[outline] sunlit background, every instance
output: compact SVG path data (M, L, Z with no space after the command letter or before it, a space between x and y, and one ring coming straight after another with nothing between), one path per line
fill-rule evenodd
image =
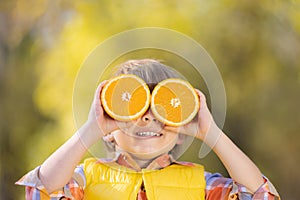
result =
M9 200L24 199L24 188L14 185L14 182L28 171L40 164L56 149L76 131L72 108L72 99L74 84L79 69L84 60L97 45L113 35L129 29L141 27L161 27L176 30L193 38L205 48L218 66L224 82L227 96L227 113L224 130L228 135L258 166L265 175L271 179L283 199L292 200L299 198L300 192L298 188L300 177L299 169L300 163L299 151L300 132L300 16L300 2L295 0L211 1L198 0L174 1L146 0L142 1L126 0L122 1L94 0L80 1L56 0L1 0L0 5L0 153L1 158L0 169L0 199ZM195 142L181 159L202 163L211 172L217 171L227 176L226 171L219 160L212 152L202 160L197 158L199 143ZM144 57L160 58L159 56L145 51Z

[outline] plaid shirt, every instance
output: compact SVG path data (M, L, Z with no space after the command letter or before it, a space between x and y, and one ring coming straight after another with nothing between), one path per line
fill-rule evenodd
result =
M270 181L265 177L263 177L265 181L263 185L253 194L248 191L246 187L233 181L232 179L223 177L218 173L213 173L205 172L206 187L205 192L206 196L206 200L244 200L252 199L259 200L279 200L280 198L276 190ZM84 199L84 191L86 180L82 164L81 166L76 167L71 180L60 190L49 195L38 177L39 167L36 168L28 173L19 180L15 184L26 186L26 200L40 200L49 199L53 200L55 199L80 200ZM120 154L114 159L101 159L99 162L112 164L117 166L122 165L140 172L141 169L133 159L127 154ZM148 165L147 169L160 169L168 166L173 163L189 166L193 166L193 163L185 162L178 162L172 159L172 157L168 155L162 155ZM137 195L137 200L147 200L146 193L142 185Z

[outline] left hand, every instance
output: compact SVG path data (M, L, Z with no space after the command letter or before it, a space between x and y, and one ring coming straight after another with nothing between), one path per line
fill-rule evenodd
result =
M198 89L194 89L198 95L200 103L200 108L198 112L196 117L190 122L188 124L178 127L173 127L169 126L165 128L167 129L176 132L188 135L193 136L203 141L206 137L209 131L209 130L215 123L211 114L207 106L206 99L205 95L200 91Z

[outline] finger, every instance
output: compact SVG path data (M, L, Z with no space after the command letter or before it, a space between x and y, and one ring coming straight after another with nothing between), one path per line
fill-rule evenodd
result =
M196 89L195 90L199 97L200 103L200 108L202 108L207 107L206 98L205 96L200 90Z
M93 105L95 110L96 116L98 116L103 113L101 101L101 97L100 99L101 92L104 86L107 82L108 81L104 81L100 83L97 88L94 96L94 100Z
M98 86L94 95L94 101L97 101L94 103L98 103L101 104L100 99L100 95L102 90L104 86L108 81L109 80L104 80L106 81L102 81Z
M165 130L176 133L178 133L180 128L179 127L171 126L165 126L164 129Z

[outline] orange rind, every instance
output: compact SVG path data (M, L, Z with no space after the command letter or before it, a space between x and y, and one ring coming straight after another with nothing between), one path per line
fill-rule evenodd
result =
M199 97L191 84L181 79L174 78L170 78L163 81L157 84L153 90L151 100L151 110L154 115L158 120L167 125L172 126L181 126L186 124L193 120L198 112L200 105Z
M140 117L148 110L150 103L150 91L146 83L142 79L135 75L129 74L125 74L115 77L108 81L108 83L104 85L100 96L102 105L106 113L113 118L120 121L128 121L135 120Z

